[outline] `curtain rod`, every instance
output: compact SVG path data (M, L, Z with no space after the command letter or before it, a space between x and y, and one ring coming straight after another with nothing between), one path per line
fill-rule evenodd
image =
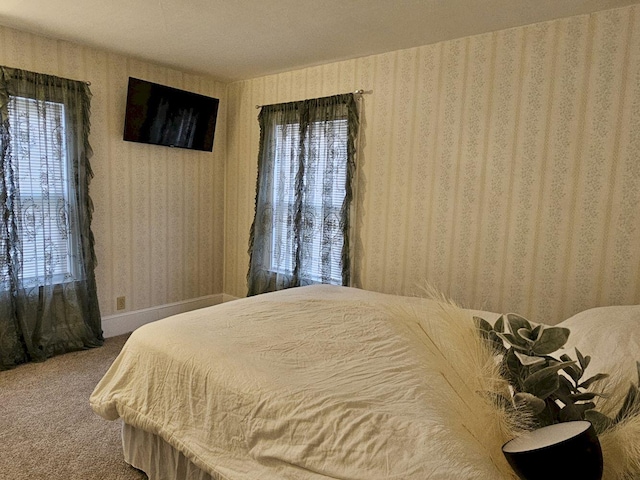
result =
M369 94L373 93L373 90L366 91L362 89L358 89L353 92L349 92L351 93L361 95L365 94ZM255 108L258 109L266 105L255 105Z

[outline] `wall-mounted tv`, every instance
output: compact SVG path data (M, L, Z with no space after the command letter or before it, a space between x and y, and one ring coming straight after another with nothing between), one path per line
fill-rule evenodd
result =
M218 109L219 99L198 94L129 77L123 140L128 141L206 151L212 151Z

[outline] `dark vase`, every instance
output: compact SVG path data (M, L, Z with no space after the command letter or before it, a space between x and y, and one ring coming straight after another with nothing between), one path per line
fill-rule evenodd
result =
M591 480L601 480L603 472L603 463L601 446L593 425L587 421L572 421L547 426L524 434L504 444L502 448L504 455L513 469L522 480L564 480L568 479Z

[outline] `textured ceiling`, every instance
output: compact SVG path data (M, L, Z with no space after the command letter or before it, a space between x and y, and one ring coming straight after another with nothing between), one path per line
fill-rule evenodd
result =
M83 0L1 0L0 5L0 25L100 48L188 71L206 73L224 81L244 79L315 65L428 44L446 40L564 17L634 4L639 0Z

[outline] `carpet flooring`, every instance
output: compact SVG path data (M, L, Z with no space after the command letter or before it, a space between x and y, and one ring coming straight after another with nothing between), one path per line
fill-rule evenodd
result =
M0 372L0 480L145 480L146 475L130 466L123 460L121 441L121 423L104 420L93 412L89 405L89 397L95 386L111 364L121 349L128 336L124 335L106 339L103 347L61 355L40 363L25 364L8 371Z

